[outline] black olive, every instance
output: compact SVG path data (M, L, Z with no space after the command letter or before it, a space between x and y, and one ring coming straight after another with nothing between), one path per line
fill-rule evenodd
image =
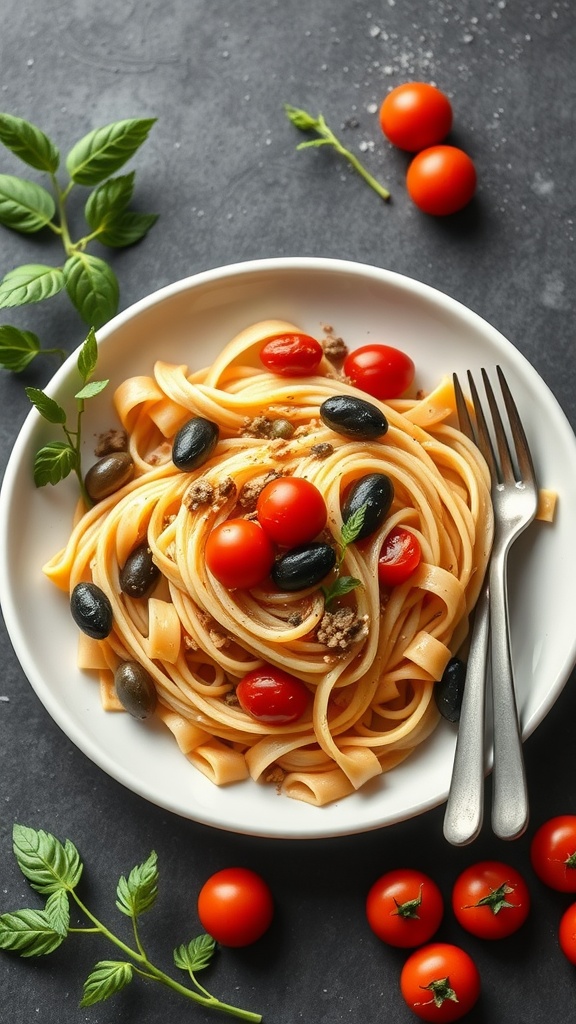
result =
M219 429L216 423L201 417L195 417L186 422L177 433L174 439L172 453L172 460L179 470L188 472L196 468L205 462L213 451L219 439Z
M435 701L441 715L449 721L454 723L459 721L464 689L466 673L466 664L458 658L454 657L449 660L440 682L436 683L434 690Z
M380 473L370 473L358 479L351 487L346 496L342 509L342 516L344 523L348 522L352 515L365 506L364 518L360 530L354 539L359 540L366 538L381 526L387 515L394 497L394 490L392 482L386 474Z
M135 718L144 719L154 712L157 702L157 695L154 683L149 673L138 662L123 662L116 670L114 678L115 687L118 698L126 711Z
M377 438L385 434L388 429L388 421L381 411L373 404L357 397L346 395L337 395L326 399L320 407L320 417L325 424L337 433L361 440L368 440Z
M143 542L131 552L119 574L120 587L123 593L133 598L143 598L156 582L160 574L160 570L154 562L147 542Z
M89 582L80 582L73 589L70 600L70 608L74 620L81 630L89 636L95 639L103 639L108 636L112 629L113 617L111 604L107 596L96 584Z
M95 503L103 499L113 493L131 480L134 473L134 464L132 458L128 452L117 452L103 457L88 470L85 479L86 490L91 500Z
M271 573L272 580L280 590L289 592L301 590L316 585L329 573L336 563L336 555L334 550L329 544L317 542L296 547L290 550L274 564Z

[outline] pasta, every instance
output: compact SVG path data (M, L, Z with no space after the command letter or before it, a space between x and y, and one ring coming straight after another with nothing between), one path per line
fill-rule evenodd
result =
M299 330L282 320L252 324L229 342L210 368L192 372L185 366L156 361L152 375L128 379L116 390L115 403L135 467L134 479L89 509L80 508L67 545L43 569L56 586L70 593L80 581L92 581L108 596L113 612L113 631L101 641L80 634L78 664L98 674L104 709L122 710L114 688L114 671L125 661L138 661L153 679L158 698L157 713L191 763L218 786L246 779L275 784L285 795L320 806L344 797L398 764L427 738L438 722L433 687L465 637L490 553L493 529L488 470L478 450L449 421L455 404L451 383L445 380L425 398L372 403L385 412L389 431L378 440L356 440L333 431L319 417L319 405L330 396L361 394L340 376L325 354L315 376L285 378L263 370L257 350L271 333ZM342 496L352 482L373 471L390 476L395 496L383 526L361 543L346 546L340 570L361 582L329 612L319 585L283 593L267 581L249 590L226 588L208 571L203 553L210 530L228 517L252 515L250 501L270 474L302 476L317 486L328 509L327 539L338 550L342 534ZM304 682L310 694L309 709L297 722L270 726L242 711L234 692L241 677L264 664L278 666ZM398 524L408 528L421 542L422 561L408 581L388 590L378 587L377 563L384 536ZM184 473L171 460L173 436L191 417L203 417L219 425L219 441L203 465ZM145 541L160 572L159 582L145 599L131 598L120 590L119 576L129 554ZM291 437L270 438L267 428L275 418L289 420L295 429Z

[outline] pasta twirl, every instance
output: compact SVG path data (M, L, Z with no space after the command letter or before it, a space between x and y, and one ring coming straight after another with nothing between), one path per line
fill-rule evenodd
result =
M476 447L448 422L454 406L452 387L445 382L424 399L378 403L389 421L388 432L376 441L354 440L336 433L319 419L319 407L330 395L357 394L325 358L313 378L285 378L263 371L256 355L266 336L297 327L281 321L268 321L248 327L229 343L209 369L191 372L186 366L157 361L152 376L132 378L119 386L114 399L136 469L133 480L77 517L67 545L43 569L58 587L70 592L79 581L94 581L112 604L114 629L104 641L80 640L80 665L99 673L104 707L119 710L113 684L114 672L123 661L138 661L152 677L159 699L158 714L192 764L219 786L245 778L276 784L286 795L321 806L346 795L403 761L430 733L439 719L432 692L447 663L466 635L469 614L476 601L493 539L488 471ZM346 546L340 571L361 583L328 611L320 586L283 594L269 580L251 590L228 590L209 573L204 560L205 541L213 528L227 518L253 515L254 497L270 474L304 476L323 494L329 515L324 538L338 550L342 531L342 498L350 484L371 472L386 473L394 484L394 499L384 524L366 540ZM264 663L280 667L304 682L310 693L309 711L293 724L269 726L241 709L234 691L241 677ZM378 586L377 563L384 536L401 524L419 539L423 560L408 581L387 590ZM181 472L171 460L172 441L177 430L193 416L203 416L219 425L219 441L206 462L191 472ZM161 574L159 581L146 599L131 598L121 591L118 576L131 551L145 541ZM267 428L274 419L287 419L295 429L291 437L274 439Z

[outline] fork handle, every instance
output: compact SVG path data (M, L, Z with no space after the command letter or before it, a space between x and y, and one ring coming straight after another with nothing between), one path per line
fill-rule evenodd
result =
M447 841L456 846L466 845L474 840L480 832L483 819L484 789L484 734L486 679L489 629L489 611L488 586L485 582L477 602L470 644L463 698L457 736L451 784L445 812L443 831Z
M523 834L527 827L529 814L527 787L511 657L507 592L507 546L492 555L489 577L490 598L492 693L494 722L493 727L494 749L492 815L492 827L495 834L501 839L513 839Z

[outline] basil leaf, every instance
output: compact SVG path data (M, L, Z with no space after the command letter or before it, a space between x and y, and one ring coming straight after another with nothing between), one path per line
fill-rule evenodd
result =
M5 113L0 113L0 141L24 162L35 169L52 174L58 169L60 156L58 149L45 133L35 125L21 118Z
M96 368L98 356L97 342L94 328L91 327L85 340L80 350L77 362L77 366L84 383L90 378Z
M106 380L92 381L86 384L80 391L76 393L75 398L79 400L83 400L95 397L103 391L107 386L110 380Z
M62 888L73 889L77 885L82 873L82 863L76 847L68 840L63 844L52 835L42 830L38 831L15 823L13 830L13 849L19 868L35 890L41 893L48 894Z
M64 940L65 934L54 927L46 911L39 911L30 909L7 913L0 916L0 949L7 950L17 953L23 957L31 957L49 954L59 947Z
M211 961L215 950L215 942L213 938L207 934L203 934L190 941L187 945L183 944L177 947L174 951L173 955L175 965L179 968L188 972L192 975L207 967Z
M79 1005L82 1008L94 1005L107 999L121 990L133 979L133 969L131 963L119 961L100 961L96 965L84 984L83 997Z
M78 184L90 186L98 184L125 164L144 142L156 120L157 119L128 119L112 123L106 126L93 130L75 144L66 159L66 166L71 179Z
M135 172L107 180L93 191L89 196L85 205L84 215L88 224L93 231L101 231L116 219L118 214L124 211L133 196Z
M116 906L124 914L132 918L136 918L141 914L151 909L156 900L158 892L157 854L153 851L144 863L133 868L127 879L123 875L118 882Z
M5 174L0 174L0 222L5 226L22 233L29 234L39 231L50 223L55 213L55 205L54 200L50 193L40 185L21 178Z
M355 577L345 576L339 576L330 586L321 588L324 594L326 607L335 600L349 593L353 590L362 585L361 581Z
M127 247L139 241L143 238L158 219L158 215L152 214L142 214L130 211L125 211L112 223L107 226L99 233L98 240L103 244L112 248Z
M0 330L0 365L7 369L17 373L24 370L40 351L40 341L35 333L19 329L10 325L1 325Z
M36 455L33 467L33 474L35 485L41 487L48 484L55 485L68 476L71 472L75 471L78 465L78 455L69 443L53 441L40 449Z
M55 295L63 289L65 282L63 271L59 268L40 264L27 264L16 268L8 272L0 282L0 308L9 308L42 301Z
M66 421L66 412L56 401L47 395L40 389L33 387L26 387L25 391L29 399L44 419L54 424L64 424Z
M72 302L86 323L100 327L117 313L119 298L119 285L113 270L104 260L87 253L77 253L69 258L64 265L64 274L67 292Z

